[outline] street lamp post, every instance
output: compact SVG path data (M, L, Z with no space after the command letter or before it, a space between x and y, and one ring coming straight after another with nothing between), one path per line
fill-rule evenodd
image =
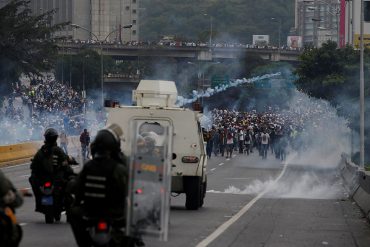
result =
M309 10L313 10L315 14L314 13L315 17L311 20L315 22L314 27L314 43L317 47L317 38L318 40L317 33L317 22L319 22L323 21L320 16L319 9L320 8L316 6L318 2L319 3L322 3L328 5L333 4L330 2L328 2L324 0L304 0L305 3L312 3L315 5L313 6L309 6L308 8ZM340 31L339 20L340 8L337 6L334 10L334 12L329 10L325 11L327 13L331 15L336 17L336 34L337 44L339 48L340 38ZM333 33L333 27L330 27L331 33Z
M314 22L313 33L313 41L314 47L316 47L317 49L318 45L318 24L316 24L322 20L320 19L314 18L310 19Z
M97 35L93 33L93 32L86 28L76 24L71 24L69 25L75 28L79 28L84 30L88 32L98 41L100 48L100 63L101 81L101 104L103 108L104 106L104 79L103 68L104 70L103 61L103 42L105 42L111 34L125 28L130 28L134 25L131 24L123 26L121 26L118 28L111 31L104 39L105 40L100 40L97 36Z
M69 69L69 86L72 87L72 54L73 53L69 54L70 58ZM70 47L69 50L71 50Z
M278 30L278 51L280 54L281 44L281 33L282 23L282 19L280 18L272 17L271 20L279 21L278 22L279 25Z
M209 16L210 18L210 31L209 42L209 46L211 50L212 48L212 43L213 27L213 18L212 16L208 14L204 14L204 16Z
M361 169L364 169L364 152L365 148L364 129L364 120L365 116L364 111L365 107L364 106L364 36L364 0L361 0L360 29L360 164L359 164Z
M64 46L62 49L62 84L64 84Z

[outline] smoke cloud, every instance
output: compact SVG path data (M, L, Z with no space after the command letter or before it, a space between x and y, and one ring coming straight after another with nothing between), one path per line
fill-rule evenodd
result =
M267 191L264 197L320 199L335 199L347 197L347 189L343 187L339 174L338 169L342 153L350 153L351 149L351 133L348 126L348 122L345 118L338 116L337 109L331 106L327 101L313 98L297 90L293 89L289 96L279 99L283 102L274 102L278 105L282 105L285 100L286 107L280 109L275 112L285 123L288 128L299 133L290 144L286 161L287 169L285 173L279 181L275 181L275 178L270 178L265 180L259 179L254 180L243 186L236 187L235 185L231 185L223 191L208 191L215 193L250 194L256 194ZM265 161L261 159L256 162L253 159L253 168L258 167L262 167ZM204 119L204 123L209 127L212 123L212 118L208 114ZM253 103L264 99L256 97L247 100ZM248 162L244 162L241 166L248 167ZM233 110L233 104L225 109ZM195 92L195 96L200 95ZM273 76L276 74L269 74Z
M208 98L214 95L225 91L230 88L233 88L239 86L243 84L248 84L267 79L281 75L281 74L282 73L279 72L272 74L266 74L264 75L246 79L246 78L234 80L229 82L228 84L224 84L220 86L216 86L215 88L207 88L207 89L203 91L202 90L196 91L198 90L193 90L191 98L185 98L182 96L178 96L178 100L177 105L179 106L183 106L194 102L201 98Z

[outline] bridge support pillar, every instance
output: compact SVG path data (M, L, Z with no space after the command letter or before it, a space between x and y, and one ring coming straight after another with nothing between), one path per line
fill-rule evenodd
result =
M275 53L274 51L272 54L271 52L270 59L272 61L280 61L280 53L278 52Z
M197 55L197 59L201 61L212 61L213 59L212 51L211 50L209 51L199 51Z

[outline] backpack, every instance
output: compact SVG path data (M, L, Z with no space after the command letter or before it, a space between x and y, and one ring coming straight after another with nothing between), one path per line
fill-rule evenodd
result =
M249 142L250 140L250 135L248 134L246 134L245 138L245 142Z
M267 136L265 135L262 136L262 141L265 142L267 141Z

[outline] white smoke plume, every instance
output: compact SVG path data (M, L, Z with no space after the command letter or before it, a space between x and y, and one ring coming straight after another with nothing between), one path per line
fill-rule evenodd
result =
M343 187L340 176L337 169L340 162L342 153L350 153L351 147L351 138L350 131L347 120L337 115L337 110L327 102L323 100L310 97L296 90L292 98L282 100L289 100L289 108L280 113L287 116L289 120L295 119L290 124L289 128L300 133L294 141L289 149L289 153L286 161L288 169L278 182L273 178L265 179L256 179L242 186L231 185L223 191L208 191L215 193L250 194L258 194L267 191L264 197L291 198L320 199L339 199L347 197L347 190ZM260 164L262 168L265 161L257 159L256 163L253 159L254 168ZM248 162L245 162L244 166L248 167ZM270 157L271 160L276 157Z
M216 86L215 88L207 88L205 91L201 90L202 91L193 90L193 93L191 98L186 98L182 96L178 96L177 105L179 106L183 106L194 102L201 98L206 97L210 97L214 95L215 94L223 92L230 88L239 86L240 85L244 84L248 84L267 79L281 75L281 72L276 72L278 73L267 74L246 79L246 78L241 79L237 79L233 81L231 81L227 84L224 84L220 86Z

